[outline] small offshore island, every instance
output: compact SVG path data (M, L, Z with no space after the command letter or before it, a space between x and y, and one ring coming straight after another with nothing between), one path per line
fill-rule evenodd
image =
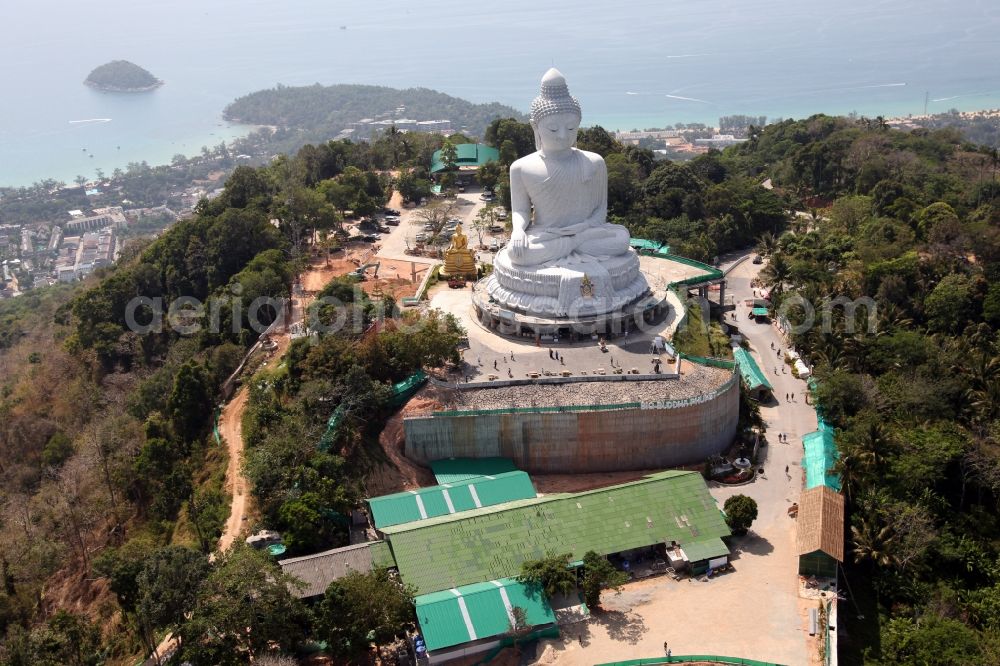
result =
M140 66L125 60L115 60L95 68L84 81L85 85L106 92L144 92L153 90L164 84L162 81Z

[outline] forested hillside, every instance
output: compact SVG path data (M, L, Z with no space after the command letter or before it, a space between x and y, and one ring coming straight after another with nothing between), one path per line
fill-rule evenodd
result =
M312 623L269 558L240 545L209 563L230 504L222 487L227 455L212 434L212 420L222 384L281 306L266 305L252 316L251 305L259 299L287 297L314 234L339 233L344 209L369 212L384 205L392 191L389 178L369 168L374 162L389 168L429 162L430 138L393 135L370 144L336 143L310 147L261 169L237 168L219 198L200 203L196 216L178 223L155 242L130 246L117 266L78 286L57 286L0 305L0 533L8 545L0 561L0 664L133 663L170 631L180 638L180 656L198 664L242 663L276 645L291 651L308 634L333 637L335 621ZM353 325L328 335L318 344L294 344L286 366L256 375L246 425L246 471L264 526L284 529L291 553L346 543L345 517L361 495L365 473L382 462L372 447L386 417L389 386L423 365L437 365L454 357L458 333L452 320L408 320L373 331L372 326L391 303L371 302L348 281L331 284L327 293L356 306ZM316 448L326 422L335 408L344 414L328 448ZM247 637L224 627L254 627Z
M420 120L446 119L451 121L452 127L476 136L481 136L490 122L499 117L524 117L513 108L496 103L476 104L425 88L396 89L378 86L344 84L329 86L315 86L292 87L280 85L272 89L258 91L239 98L225 108L226 119L250 124L269 125L301 130L312 136L330 137L335 135L352 123L381 114L392 113L399 107L405 107L405 117Z
M888 130L878 122L819 117L769 127L747 144L727 151L725 162L744 173L773 177L775 184L822 208L793 224L789 233L762 239L761 249L771 254L765 277L791 321L802 325L793 335L795 345L816 364L817 396L827 420L836 427L840 459L836 466L848 501L848 600L840 604L841 663L904 664L996 664L1000 656L996 643L1000 626L1000 523L996 520L1000 492L1000 338L1000 189L994 152L964 143L956 130L901 132ZM860 305L852 314L838 306L824 325L822 303L839 297ZM815 308L815 322L806 326L807 307Z

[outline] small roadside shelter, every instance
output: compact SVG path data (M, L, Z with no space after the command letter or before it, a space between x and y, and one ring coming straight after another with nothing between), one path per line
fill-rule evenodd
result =
M844 497L839 493L826 486L819 486L803 491L800 497L798 514L797 551L799 559L799 575L827 577L832 578L837 576L837 565L844 560Z

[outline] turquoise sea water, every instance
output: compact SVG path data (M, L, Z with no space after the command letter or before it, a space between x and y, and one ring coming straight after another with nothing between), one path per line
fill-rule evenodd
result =
M48 177L70 181L78 174L91 178L132 161L167 162L176 153L192 154L246 130L222 122L221 109L236 96L276 84L355 83L428 87L475 101L499 101L526 110L543 72L551 65L561 68L584 108L584 123L627 129L696 121L715 123L720 115L735 113L799 118L816 112L897 115L922 112L927 92L929 112L1000 107L1000 4L993 0L918 1L888 0L678 0L615 3L582 1L475 3L450 1L361 3L330 0L98 0L88 3L38 0L5 7L0 63L0 184L25 184ZM103 94L81 85L91 68L118 57L134 61L167 82L161 89L142 95Z

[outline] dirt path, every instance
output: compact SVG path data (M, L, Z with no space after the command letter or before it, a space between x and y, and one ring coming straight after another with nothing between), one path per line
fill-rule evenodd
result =
M227 444L229 459L226 475L226 484L232 493L231 511L219 541L219 548L221 552L227 551L241 531L246 509L246 478L241 474L240 466L242 461L243 445L241 422L248 396L248 386L243 386L225 407L220 417L219 432Z

